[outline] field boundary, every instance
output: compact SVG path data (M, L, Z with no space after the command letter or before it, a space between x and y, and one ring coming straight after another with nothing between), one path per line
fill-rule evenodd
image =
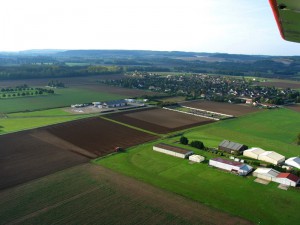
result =
M133 129L147 133L153 135L161 137L165 136L157 133L142 129L143 128L140 128L124 123L118 121L102 116L100 116L100 118L111 122L125 126Z

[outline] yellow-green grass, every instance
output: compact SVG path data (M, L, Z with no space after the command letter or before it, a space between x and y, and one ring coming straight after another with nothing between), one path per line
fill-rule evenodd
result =
M126 153L114 155L93 161L98 164L153 185L178 194L234 215L242 217L259 224L293 224L299 221L300 194L299 190L293 189L286 191L277 188L278 184L272 183L265 185L255 183L252 176L244 178L233 174L210 167L206 163L198 164L199 163L191 164L187 160L174 157L153 151L152 146L158 141L145 144L129 149ZM202 153L196 150L196 153Z
M8 99L0 99L0 113L7 113L16 112L31 111L43 109L57 108L59 107L70 106L71 104L82 103L86 103L96 101L104 101L120 99L127 97L126 95L119 95L111 93L102 92L81 88L65 88L61 89L56 89L55 94L51 95L44 96L28 97Z

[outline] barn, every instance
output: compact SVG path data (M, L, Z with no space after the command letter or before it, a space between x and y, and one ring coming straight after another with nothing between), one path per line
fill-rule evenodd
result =
M285 164L296 168L300 169L300 158L298 157L294 157L287 159L285 162Z
M271 168L259 168L257 169L253 172L253 176L260 178L265 180L272 181L281 173Z
M259 160L263 161L276 165L283 163L285 161L285 157L284 156L277 153L273 151L266 151L263 153L259 154L258 159Z
M274 179L274 183L275 182L285 185L290 186L295 186L293 187L297 186L298 183L299 185L300 179L300 178L293 174L289 173L281 173Z
M153 146L153 150L159 152L170 155L181 158L188 158L189 156L194 154L194 152L192 151L177 147L176 147L162 143L160 143L158 144Z
M205 157L204 157L200 155L190 155L189 158L190 161L194 162L198 162L199 163L205 160Z
M243 155L250 158L257 159L258 159L259 155L265 152L266 151L262 149L257 147L253 147L253 148L248 149L243 152Z
M219 144L218 149L224 151L225 151L232 154L241 154L244 150L248 149L248 146L241 144L233 142L226 140L224 140Z
M239 175L246 175L250 173L253 169L252 167L246 164L240 163L241 162L232 161L220 158L209 159L209 165L215 167L225 170L235 173Z

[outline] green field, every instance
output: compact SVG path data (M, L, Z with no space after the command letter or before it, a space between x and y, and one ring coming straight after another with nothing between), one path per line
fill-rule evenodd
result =
M16 113L8 114L4 117L0 118L0 134L10 133L22 130L32 129L33 128L45 126L53 124L65 122L82 118L89 116L90 115L74 115L70 113L66 112L61 109L52 109L50 110L46 110L30 112L22 113Z
M188 160L180 159L152 151L152 145L158 142L153 142L134 147L125 153L96 160L94 162L129 176L131 176L156 186L200 202L213 207L247 219L259 224L297 224L300 218L298 211L300 204L300 194L299 190L290 188L287 192L277 188L278 184L272 183L265 186L254 182L254 178L251 176L245 178L212 168L205 164L189 164ZM202 126L187 131L183 134L191 140L202 140L206 146L215 147L224 139L241 142L250 146L256 146L264 148L268 150L274 150L287 156L294 156L300 154L300 147L294 144L296 136L300 131L300 114L286 109L279 109L255 113L239 118ZM179 140L179 137L175 137L168 139L162 141L171 144ZM204 155L210 158L212 153L205 153ZM204 152L196 151L200 154Z
M247 145L250 147L260 147L269 150L273 150L286 156L287 157L300 155L300 146L296 146L296 138L298 133L300 133L300 113L287 109L280 109L276 110L269 110L250 114L245 116L230 120L227 120L196 128L187 131L184 135L188 137L191 140L202 140L207 147L217 147L220 142L225 139L242 143Z
M43 109L57 108L59 107L70 106L71 104L92 102L95 101L104 101L120 99L127 97L128 96L119 95L110 93L95 91L83 88L64 88L60 89L56 89L54 95L41 96L27 97L8 99L0 99L0 113L20 112L25 111L31 111Z

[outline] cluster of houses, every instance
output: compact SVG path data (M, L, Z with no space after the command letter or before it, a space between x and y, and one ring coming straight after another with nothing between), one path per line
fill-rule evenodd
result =
M284 156L277 153L273 151L266 151L260 148L255 147L248 149L248 146L226 140L223 140L219 145L218 150L225 151L231 154L241 155L276 165L284 165L300 169L300 158L296 157L293 157L286 160ZM253 172L253 176L257 177L264 180L276 182L282 184L286 186L297 186L300 182L300 178L295 175L291 173L281 173L271 168L258 168ZM214 158L209 160L209 165L223 170L229 171L238 175L245 176L253 171L253 167L244 163L244 160L240 160L237 158L231 157L234 161L221 158ZM186 159L188 158L190 161L197 162L201 162L205 160L204 156L196 155L192 151L178 147L176 147L162 143L153 146L153 150L159 152L181 158Z

